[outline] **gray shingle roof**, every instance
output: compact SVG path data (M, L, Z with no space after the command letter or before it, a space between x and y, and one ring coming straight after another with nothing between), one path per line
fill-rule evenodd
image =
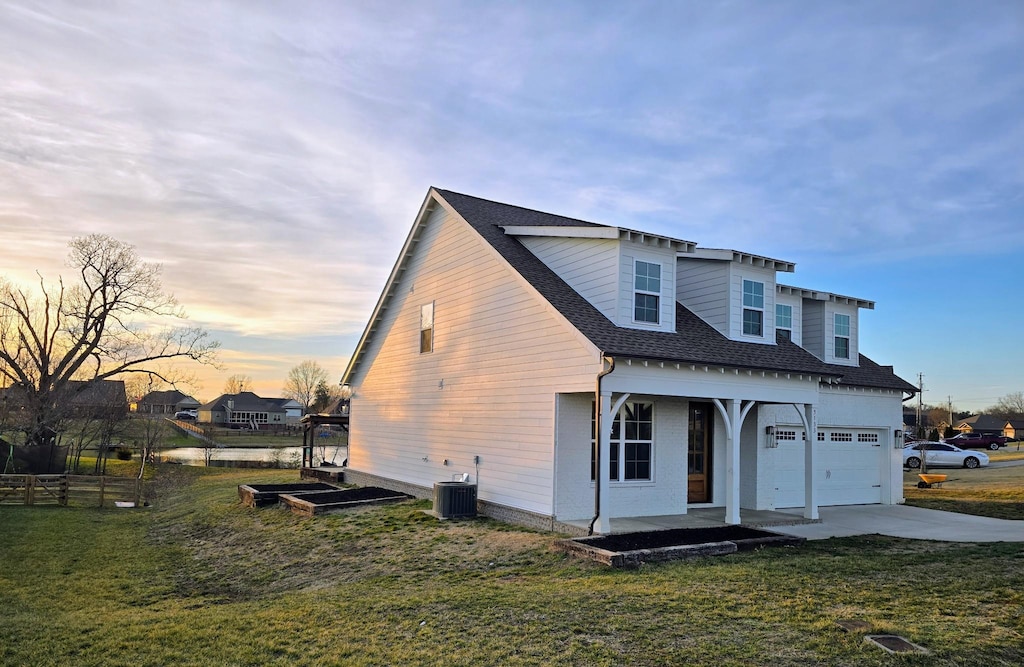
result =
M238 394L223 394L207 404L200 406L199 410L205 411L222 410L227 409L229 400L233 402L232 411L274 412L285 411L283 407L272 399L264 399L251 392L242 392Z
M438 193L519 273L574 326L607 355L690 364L710 364L735 368L809 374L840 378L843 384L910 391L915 391L914 387L894 374L891 367L880 366L861 354L859 368L827 364L802 348L780 337L775 346L735 341L727 338L681 304L676 304L677 332L654 332L618 327L572 288L515 238L503 233L502 226L605 226L482 199L437 188Z

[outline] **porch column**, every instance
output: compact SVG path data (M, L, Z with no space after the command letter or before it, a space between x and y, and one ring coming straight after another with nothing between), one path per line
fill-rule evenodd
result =
M598 520L595 528L598 534L607 535L611 532L608 510L610 455L610 438L612 426L611 391L602 391L600 398L600 429L598 435L598 466L596 483L599 489Z
M805 466L805 497L804 518L814 520L819 519L817 486L815 482L816 458L818 448L817 443L817 427L816 406L812 404L804 404L802 418L806 432L804 460Z
M740 401L736 399L729 399L727 407L728 417L727 415L726 470L726 506L725 523L735 525L740 523L740 449L739 444L742 419L740 415Z

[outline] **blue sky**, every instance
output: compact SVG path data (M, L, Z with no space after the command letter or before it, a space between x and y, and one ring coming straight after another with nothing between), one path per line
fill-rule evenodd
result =
M264 395L278 394L290 366L314 358L339 377L381 290L424 195L431 185L598 222L637 228L797 262L784 282L875 300L878 308L862 313L862 351L912 381L925 373L925 401L979 409L1024 386L1021 291L1024 267L1024 5L1018 2L314 2L44 3L0 2L0 273L22 280L59 274L70 236L99 230L130 242L148 259L164 264L164 285L224 343L224 371L206 373L196 395L212 399L234 372L252 375Z

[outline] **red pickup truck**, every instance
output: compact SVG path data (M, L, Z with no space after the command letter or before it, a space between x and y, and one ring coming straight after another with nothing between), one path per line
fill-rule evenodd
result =
M1006 444L1009 439L1003 436L987 435L972 432L968 433L961 433L955 436L949 438L943 439L943 442L956 446L962 449L973 448L986 448L990 450L997 450Z

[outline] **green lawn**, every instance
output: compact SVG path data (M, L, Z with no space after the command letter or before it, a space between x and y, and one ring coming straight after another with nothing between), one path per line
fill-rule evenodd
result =
M0 665L809 665L1018 665L1024 662L1024 544L981 545L921 542L878 537L849 538L619 572L571 559L550 548L555 536L486 521L438 522L421 512L429 503L419 501L304 519L274 508L252 510L239 506L235 486L247 482L295 481L295 471L228 470L164 466L150 482L153 507L134 511L0 506ZM836 619L865 619L878 632L896 632L932 650L932 656L896 658L835 627Z
M980 468L972 470L961 468L940 468L929 471L947 475L947 480L940 488L920 489L916 486L919 480L916 471L904 473L904 493L907 504L935 509L1008 519L1024 520L1024 465L1002 468Z

